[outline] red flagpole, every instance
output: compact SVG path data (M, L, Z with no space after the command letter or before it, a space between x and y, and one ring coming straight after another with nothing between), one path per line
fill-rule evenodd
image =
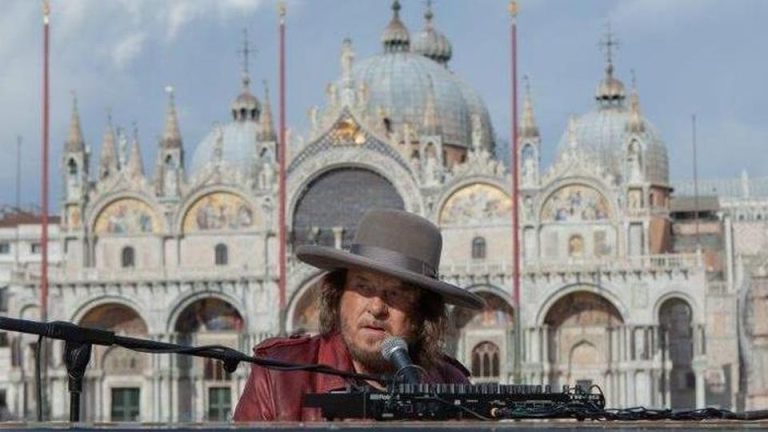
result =
M48 317L48 225L48 186L49 180L48 176L49 152L49 11L49 2L45 0L43 5L44 19L43 18L44 42L43 81L43 100L42 127L43 131L42 150L42 192L41 196L42 226L42 234L41 245L42 259L41 270L40 317L41 321L47 321Z
M514 379L516 383L521 383L522 332L521 324L520 301L520 251L519 228L519 177L518 128L517 63L517 31L516 18L518 11L518 6L515 1L511 0L508 7L511 20L510 36L511 54L510 75L511 83L511 149L510 170L512 177L512 211L513 269L512 273L513 285L513 297L515 312L515 345L514 368Z
M279 166L279 212L278 219L279 247L278 251L279 265L279 291L280 331L284 333L286 328L286 275L286 179L286 123L285 108L286 104L285 97L285 24L286 6L282 0L279 5L279 109L280 113L279 126L278 160Z

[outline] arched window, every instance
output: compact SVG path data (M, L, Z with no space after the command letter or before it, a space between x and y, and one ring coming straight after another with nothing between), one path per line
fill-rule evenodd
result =
M135 267L135 251L133 247L127 246L122 249L121 258L121 263L123 268L131 268Z
M500 352L499 348L496 344L489 342L482 342L475 347L472 352L472 373L475 378L496 378L500 376Z
M69 159L68 164L68 170L70 175L75 177L78 173L78 169L76 161L73 159Z
M228 265L228 247L224 244L217 244L215 247L215 265L220 266Z
M486 240L482 237L475 237L472 242L472 259L486 259Z

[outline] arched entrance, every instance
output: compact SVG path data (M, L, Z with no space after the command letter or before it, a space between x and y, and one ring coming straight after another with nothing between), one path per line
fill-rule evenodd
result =
M685 300L678 298L673 298L665 301L659 309L659 320L662 337L662 355L664 360L671 361L672 367L668 373L663 374L663 387L669 390L670 399L669 404L672 409L694 409L696 402L696 378L692 366L694 352L693 343L692 309Z
M480 311L474 311L458 307L453 318L457 337L458 356L471 371L473 382L508 382L513 371L514 349L514 309L505 299L491 291L476 291L486 302L485 308Z
M556 387L563 385L578 385L585 387L595 384L604 384L612 364L616 359L611 358L611 329L623 324L623 318L614 305L602 296L590 292L578 291L567 295L555 302L546 314L545 322L549 327L546 342L547 346L550 384Z
M142 394L149 391L144 373L151 367L151 355L116 347L93 346L90 366L86 373L83 409L80 417L85 420L136 421L149 416L148 407L141 407ZM148 333L148 326L141 316L131 307L118 303L107 303L92 308L81 318L78 325L112 331L117 334L145 338Z
M224 370L222 362L214 360L184 356L177 358L179 403L179 421L226 421L230 419L237 398L236 387L230 374ZM239 345L239 335L244 327L243 317L233 305L219 298L213 297L206 297L197 300L186 306L179 315L174 326L180 343L188 345L222 345L237 349Z

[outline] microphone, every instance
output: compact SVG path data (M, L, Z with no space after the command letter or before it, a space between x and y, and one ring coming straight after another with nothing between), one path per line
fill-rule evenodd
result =
M390 336L383 341L381 347L381 353L385 360L393 364L396 370L396 377L400 375L404 377L406 383L411 384L419 384L421 381L421 368L414 364L411 359L408 352L408 346L403 338L395 336Z

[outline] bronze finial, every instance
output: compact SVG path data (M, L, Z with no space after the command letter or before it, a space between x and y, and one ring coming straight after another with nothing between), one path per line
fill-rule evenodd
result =
M514 19L517 15L519 11L519 7L518 3L514 0L510 0L508 4L508 11L510 15L510 17Z
M46 25L49 23L50 9L50 5L49 0L43 0L42 8L43 12L43 20Z

